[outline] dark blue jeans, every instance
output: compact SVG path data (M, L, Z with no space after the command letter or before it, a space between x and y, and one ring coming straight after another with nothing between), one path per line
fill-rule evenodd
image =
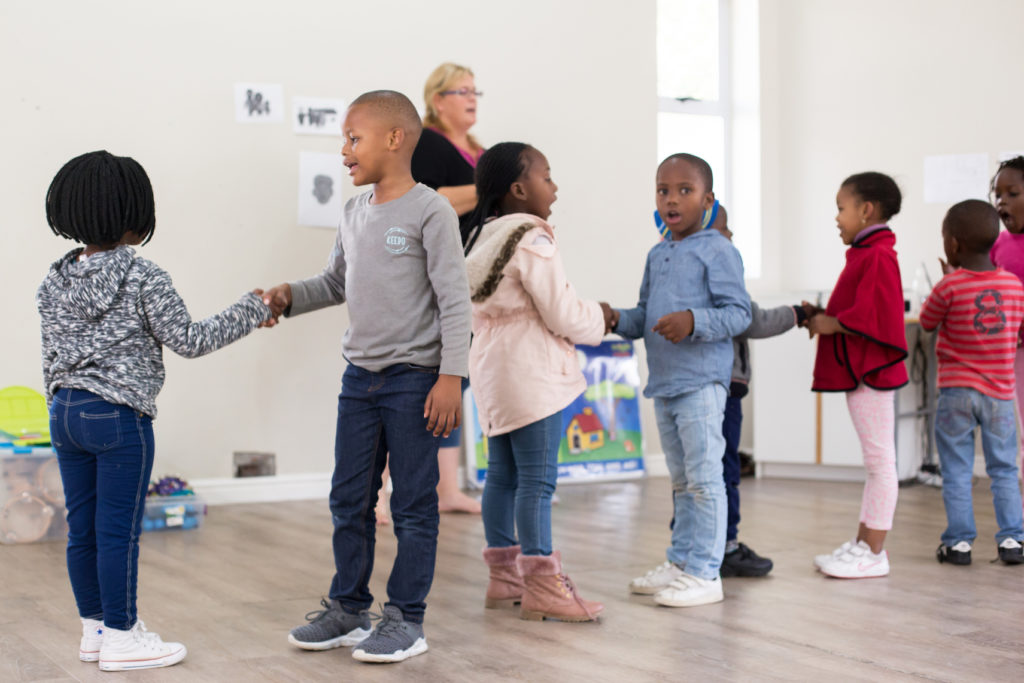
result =
M122 630L130 629L137 620L136 600L140 527L144 512L145 498L153 464L154 441L151 418L127 406L110 403L90 392L76 389L60 389L55 393L50 409L51 440L56 451L65 493L69 531L67 554L68 572L80 617L102 620L107 627Z
M738 535L738 526L740 519L740 499L739 488L741 476L741 465L739 453L739 447L743 417L741 399L729 396L726 400L723 423L723 435L725 439L725 449L723 457L723 472L727 501L727 517L726 542L735 541Z
M488 465L482 502L482 513L487 547L506 547L520 544L522 555L550 555L552 551L551 528L551 499L556 486L558 449L561 437L561 412L507 433L488 438Z
M438 473L437 455L439 439L426 429L427 420L424 416L425 399L439 377L437 369L401 364L374 373L351 364L344 373L338 407L334 471L329 502L334 524L333 544L336 572L328 594L351 613L370 608L374 602L368 586L374 563L376 521L374 511L383 471L390 452L390 469L393 491L389 502L397 543L397 556L387 586L389 604L399 608L407 621L421 623L434 572L439 521L437 493Z

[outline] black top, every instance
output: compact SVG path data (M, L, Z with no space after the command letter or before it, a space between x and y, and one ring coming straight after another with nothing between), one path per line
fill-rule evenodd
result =
M461 152L444 136L428 128L424 128L411 160L411 169L414 180L434 189L475 184L475 169L463 156ZM468 222L472 211L459 216L461 233L464 241L469 227Z

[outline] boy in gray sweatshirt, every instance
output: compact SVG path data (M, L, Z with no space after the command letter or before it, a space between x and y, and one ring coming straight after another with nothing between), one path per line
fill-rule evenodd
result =
M288 641L303 649L320 650L354 645L353 657L359 661L396 662L427 651L422 622L434 570L439 519L437 495L439 435L447 435L461 420L461 379L468 374L471 306L456 214L447 200L411 178L410 159L422 128L414 106L405 96L393 91L374 91L358 97L345 112L343 159L356 186L372 184L372 190L347 201L327 268L320 275L268 289L264 299L275 313L291 316L347 302L351 324L343 337L343 352L348 363L339 400L334 471L330 501L334 524L333 545L336 570L327 599L307 624L292 629ZM374 601L368 586L374 559L376 498L387 457L393 482L391 508L398 549L387 587L388 599L376 628L370 633L368 609Z

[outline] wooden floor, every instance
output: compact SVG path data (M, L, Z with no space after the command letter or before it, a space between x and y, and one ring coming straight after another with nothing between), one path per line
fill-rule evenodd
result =
M347 647L325 652L301 652L286 643L286 633L316 607L331 577L330 518L324 502L305 502L215 507L199 531L154 533L143 536L139 610L150 628L189 647L188 659L173 668L124 675L158 681L345 681L489 681L842 680L1020 681L1024 655L1024 569L989 562L995 555L993 512L987 486L975 485L979 538L970 568L939 565L933 556L944 521L940 490L919 486L902 489L895 528L888 545L893 569L889 578L854 581L829 580L812 569L812 558L851 536L857 520L860 485L772 480L744 480L741 539L776 562L771 576L760 579L727 579L723 603L688 609L657 608L648 597L628 595L627 581L664 560L671 496L667 480L564 487L554 513L554 536L567 570L586 597L603 601L607 608L600 624L524 622L511 610L483 610L486 573L480 557L482 530L479 517L443 516L437 571L425 624L430 652L397 665L367 665L352 660ZM0 681L109 681L112 676L77 660L78 622L65 572L62 545L0 546ZM381 532L373 590L381 602L395 544L389 528Z

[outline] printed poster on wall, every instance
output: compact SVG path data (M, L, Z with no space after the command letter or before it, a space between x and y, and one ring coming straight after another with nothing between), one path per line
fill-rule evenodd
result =
M642 438L639 407L640 383L637 358L631 340L608 340L596 346L576 346L580 365L587 382L587 389L562 411L562 425L558 461L558 478L559 482L635 478L643 475ZM479 424L470 386L465 399L464 420L470 479L477 486L483 486L487 464L487 443Z
M305 97L297 97L292 98L293 106L293 128L295 133L300 134L325 135L342 136L341 125L346 108L345 102L340 99Z
M251 83L238 82L234 86L235 120L240 123L278 123L284 121L284 105L283 88L281 84Z
M343 165L341 156L336 153L326 153L303 151L300 155L298 199L298 224L303 225L336 229L339 224L343 206L341 191Z

